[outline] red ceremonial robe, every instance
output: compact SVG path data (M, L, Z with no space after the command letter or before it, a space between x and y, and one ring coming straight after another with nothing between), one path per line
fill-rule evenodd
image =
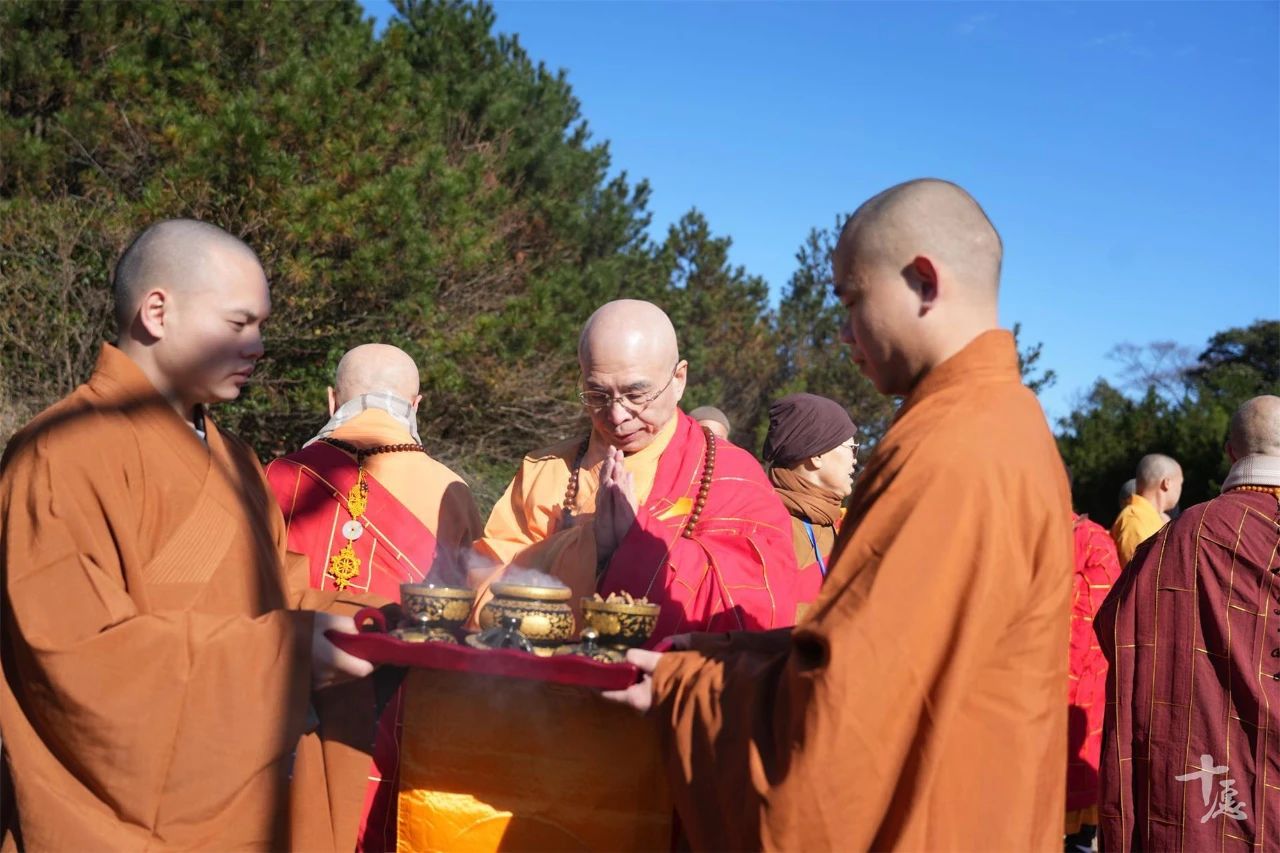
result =
M663 605L651 645L670 635L695 631L759 630L794 624L799 592L790 536L790 519L758 463L745 451L717 437L712 479L705 505L689 537L682 536L702 478L707 437L699 425L681 411L676 434L660 461L648 502L639 509L635 523L614 554L597 584L601 595L626 591Z
M267 469L267 479L285 515L288 550L309 556L311 585L315 589L333 589L334 579L326 574L329 558L348 544L340 529L350 519L346 499L359 474L353 457L330 445L318 441L302 450L273 462ZM400 601L399 584L425 581L435 558L437 540L422 522L366 471L368 501L363 521L366 531L352 546L360 562L360 573L349 587L393 601ZM379 716L373 747L373 767L366 790L357 849L382 850L395 848L395 807L397 795L402 694L397 688Z
M1074 565L1069 663L1068 716L1067 811L1077 813L1075 823L1097 823L1093 812L1098 800L1098 768L1104 710L1107 665L1094 631L1094 619L1102 602L1120 573L1116 547L1107 530L1082 514L1074 518L1073 529L1075 561ZM1079 826L1072 827L1069 819L1069 831L1075 831Z
M597 577L593 520L595 480L606 448L593 436L580 470L579 515L567 526L563 519L563 499L581 439L567 441L526 457L519 472L495 508L477 549L500 561L504 568L488 580L498 580L510 566L535 569L552 574L574 590L570 603L577 608L580 597L625 591L662 605L651 646L671 635L693 631L759 630L794 624L800 583L791 541L789 516L757 461L743 449L717 438L711 480L704 506L697 506L707 447L702 427L682 412L677 413L670 440L657 459L651 487L643 493L635 524Z
M1233 490L1191 508L1141 545L1103 605L1095 625L1110 667L1103 738L1099 813L1102 850L1280 851L1280 503L1274 494Z

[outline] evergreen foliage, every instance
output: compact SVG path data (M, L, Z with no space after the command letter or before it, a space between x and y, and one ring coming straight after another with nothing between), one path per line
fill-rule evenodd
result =
M576 336L583 321L600 303L623 296L654 300L672 315L691 366L685 407L716 403L735 421L735 440L754 450L763 442L769 400L801 388L837 399L849 408L870 447L887 426L894 408L856 370L839 339L841 311L830 290L832 230L812 231L797 253L797 267L776 310L770 310L766 283L728 260L730 243L695 209L652 240L646 183L612 171L607 143L594 139L564 74L529 58L516 36L495 35L492 7L455 0L397 0L398 14L378 38L356 0L8 1L0 7L0 151L0 440L89 375L101 341L112 339L108 270L134 233L158 219L185 216L211 221L244 238L260 254L273 289L266 357L240 400L218 412L221 422L250 441L265 460L296 448L325 422L324 390L342 353L361 342L382 341L402 346L420 364L424 399L420 428L433 453L474 483L482 508L496 499L524 453L587 428L576 401ZM1214 392L1235 399L1227 374L1214 373ZM1028 371L1039 354L1035 346L1023 358Z

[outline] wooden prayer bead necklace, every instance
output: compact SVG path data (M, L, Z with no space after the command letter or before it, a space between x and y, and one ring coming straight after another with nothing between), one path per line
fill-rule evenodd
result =
M706 442L702 473L696 498L691 512L681 532L682 538L692 538L694 529L704 509L711 484L715 462L715 440L714 435L705 425L702 429ZM568 526L577 510L577 501L581 466L589 446L590 436L579 445L576 452L564 498L562 514L563 526Z
M1228 490L1232 492L1239 491L1247 491L1267 493L1280 497L1280 486L1244 485L1238 485Z
M693 509L681 533L684 538L692 538L694 529L705 506L713 475L715 460L715 436L706 426L702 427L706 443L703 471Z
M320 441L354 456L358 466L357 480L347 494L347 509L351 519L342 526L342 533L347 542L339 552L331 557L326 572L334 581L337 588L344 591L359 574L361 562L354 552L354 544L364 533L364 525L361 520L366 512L368 500L368 486L365 475L364 462L367 457L386 453L407 452L427 452L421 444L413 443L388 444L365 448L361 448L347 441L326 437Z

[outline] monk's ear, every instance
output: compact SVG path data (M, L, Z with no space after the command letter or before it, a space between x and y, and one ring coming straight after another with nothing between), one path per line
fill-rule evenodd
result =
M137 321L153 339L161 339L165 336L166 326L172 306L172 301L165 290L155 288L146 292L139 301Z
M939 297L939 277L936 267L928 257L918 256L910 263L911 272L916 282L923 310L928 310L933 307Z
M335 389L331 386L327 386L327 396L329 417L332 417L336 412L338 407Z
M411 404L411 408L412 412L417 413L420 404L422 400L422 395L418 394L412 399Z
M686 386L688 362L682 359L677 365L674 372L674 376L672 384L675 391L675 398L678 403L683 395Z

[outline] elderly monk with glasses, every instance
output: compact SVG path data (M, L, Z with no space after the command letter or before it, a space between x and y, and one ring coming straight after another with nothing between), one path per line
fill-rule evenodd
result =
M679 355L675 330L665 312L647 301L621 300L605 304L588 319L580 336L581 400L591 419L592 431L526 456L515 477L493 510L477 549L500 567L486 582L514 576L513 568L547 572L572 588L575 609L581 596L626 592L662 605L651 645L670 635L691 631L757 630L789 625L794 621L798 576L787 513L756 460L745 451L711 434L678 408L686 386L688 365Z

